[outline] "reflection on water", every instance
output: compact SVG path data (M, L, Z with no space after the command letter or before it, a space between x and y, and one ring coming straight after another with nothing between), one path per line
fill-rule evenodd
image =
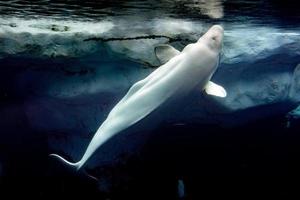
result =
M224 14L223 8L223 4L224 0L190 0L192 1L184 0L176 0L177 3L183 3L183 5L197 12L198 10L199 14L206 15L213 19L216 19L223 18Z
M14 0L4 1L0 0L0 16L5 17L39 18L39 17L64 18L70 19L93 20L99 21L104 18L110 17L131 16L139 16L134 20L145 20L155 18L167 17L184 18L191 18L205 20L209 20L222 19L223 21L236 22L254 21L256 23L263 24L281 22L283 21L283 25L292 25L299 24L300 18L299 12L300 8L297 6L293 6L296 1L292 0L281 1L275 0L240 0L236 1L232 0L120 0L116 1L112 0L89 0L85 1L73 0L64 1L60 0L38 0L34 1L22 0Z

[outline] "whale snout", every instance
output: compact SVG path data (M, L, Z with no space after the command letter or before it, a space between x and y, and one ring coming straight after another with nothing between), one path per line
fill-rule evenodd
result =
M222 43L223 39L224 29L223 30L222 26L219 25L215 25L213 26L208 30L207 34L208 38L209 38L215 42L220 43Z
M219 31L223 33L224 31L223 27L219 25L214 25L210 28L213 30Z
M211 48L217 50L215 51L220 51L220 50L222 47L224 31L223 27L219 25L214 25L198 40L198 42L205 41L206 44Z

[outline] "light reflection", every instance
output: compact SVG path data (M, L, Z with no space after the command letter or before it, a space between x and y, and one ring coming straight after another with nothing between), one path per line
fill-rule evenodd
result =
M223 18L224 14L224 10L223 5L224 0L187 0L181 1L183 0L175 0L178 2L184 3L185 6L194 10L198 10L200 14L206 15L211 18L216 19L218 19Z

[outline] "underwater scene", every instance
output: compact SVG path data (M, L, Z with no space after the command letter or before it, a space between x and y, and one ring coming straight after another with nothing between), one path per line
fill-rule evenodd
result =
M292 0L89 0L35 0L0 0L0 191L1 195L37 197L94 197L105 200L124 199L194 199L279 197L284 198L299 197L300 159L300 4Z

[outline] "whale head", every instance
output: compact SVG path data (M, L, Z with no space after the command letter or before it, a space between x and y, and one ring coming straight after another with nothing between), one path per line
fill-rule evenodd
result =
M198 48L201 52L203 50L200 50L204 47L208 47L209 49L210 50L218 54L219 54L222 48L223 42L223 38L224 32L223 28L219 25L214 25L195 43L190 44L185 47L182 52L196 52Z
M210 48L218 53L220 53L221 49L222 49L223 41L224 29L219 25L214 25L196 42L199 43L204 43Z
M211 67L215 67L219 59L219 55L221 51L223 42L223 36L224 32L223 28L219 25L213 25L197 42L187 45L181 52L169 45L160 45L155 48L155 54L161 64L164 64L174 57L181 54L183 58L187 61L190 66L197 66L202 63L207 67L211 66L204 63L216 63Z
M186 54L191 65L196 67L200 64L209 70L214 71L218 65L219 57L220 52L221 52L223 41L223 36L224 32L223 28L219 25L214 25L196 42L188 45L184 48L182 52Z

